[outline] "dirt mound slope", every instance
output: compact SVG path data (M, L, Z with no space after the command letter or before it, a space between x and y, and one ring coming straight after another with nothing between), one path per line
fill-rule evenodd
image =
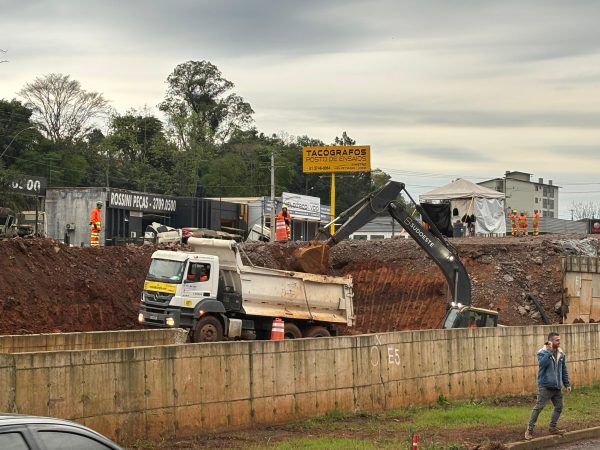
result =
M144 278L155 246L86 248L67 247L52 240L13 239L0 241L0 334L108 330L137 328L137 311ZM354 279L356 326L346 333L361 333L438 327L445 311L447 300L447 284L441 272L412 240L394 239L381 241L344 241L330 250L329 273L333 275L352 275ZM474 305L499 310L501 323L508 325L541 324L541 319L533 304L527 298L528 293L538 298L553 322L562 320L559 312L562 295L561 256L583 246L590 251L598 250L598 240L569 236L551 236L532 238L469 238L452 240L471 276ZM307 243L249 243L242 246L244 258L255 265L290 270L295 270L293 250Z
M331 248L328 273L338 275L352 274L354 280L356 323L352 333L378 332L409 329L435 328L440 325L447 303L447 285L441 272L430 258L410 239L390 239L378 241L345 241ZM472 301L475 306L498 310L501 324L512 325L541 324L541 316L527 295L535 296L540 301L553 324L561 321L560 309L562 298L562 274L561 257L578 247L578 242L582 242L586 248L598 248L598 241L587 237L549 235L542 237L482 237L451 239L468 271L472 282ZM296 246L306 244L284 243L245 245L246 253L255 264L281 269L293 270L295 265L291 255Z
M154 247L120 247L86 248L68 247L51 240L12 239L0 241L0 334L9 334L128 329L137 327L137 311L144 279Z

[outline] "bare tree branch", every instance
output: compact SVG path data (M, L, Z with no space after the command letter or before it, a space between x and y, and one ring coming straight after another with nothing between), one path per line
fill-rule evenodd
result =
M19 93L26 101L27 106L33 110L35 119L40 125L47 137L53 141L63 140L73 140L80 137L92 128L91 122L96 118L107 113L108 103L99 92L85 92L77 80L71 80L68 75L56 74L48 74L27 84Z
M600 202L595 202L591 201L587 202L577 202L573 201L571 205L571 209L572 215L574 220L578 220L590 218L600 218Z

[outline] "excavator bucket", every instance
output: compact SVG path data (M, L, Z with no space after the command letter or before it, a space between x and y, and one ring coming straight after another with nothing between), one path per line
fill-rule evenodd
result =
M329 246L322 243L310 243L308 247L297 248L294 252L295 267L299 270L306 273L323 274L327 274L328 268L329 250Z

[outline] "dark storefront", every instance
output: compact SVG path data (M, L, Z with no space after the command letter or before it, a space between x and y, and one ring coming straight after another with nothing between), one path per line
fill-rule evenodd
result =
M187 197L175 197L118 190L109 190L108 195L108 201L106 215L106 234L107 244L123 241L133 241L143 238L146 227L154 222L176 228L188 227L203 228L219 231L233 232L244 228L240 226L240 205L222 201Z
M116 244L122 241L135 241L143 238L146 227L152 223L157 222L163 225L172 226L174 216L178 208L178 202L176 198L168 196L110 189L107 193L106 221L105 236L107 245Z
M205 228L213 230L236 233L240 230L245 230L245 225L241 218L243 215L241 209L243 205L212 199L205 199L189 197L177 197L177 211L173 218L173 227L178 228L186 227Z

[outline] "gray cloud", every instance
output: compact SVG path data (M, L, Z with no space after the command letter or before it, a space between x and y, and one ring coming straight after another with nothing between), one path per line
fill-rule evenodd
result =
M565 156L576 156L576 157L590 160L598 160L600 163L600 140L597 144L577 145L558 145L545 147L542 149L554 155Z
M533 111L525 112L517 110L509 111L467 109L455 108L422 109L391 105L385 106L357 105L347 105L343 108L304 108L304 115L315 117L330 123L344 123L350 125L375 125L383 127L394 126L437 126L496 128L514 127L590 128L595 129L600 127L600 111Z
M560 1L498 2L394 1L337 0L325 2L310 0L299 2L271 0L233 0L218 2L211 0L198 1L176 0L169 2L124 1L108 0L101 3L71 0L49 2L31 1L9 2L3 6L3 16L12 18L9 25L25 24L32 31L62 30L64 34L81 33L100 42L107 41L120 42L124 48L148 45L159 51L173 51L174 46L207 54L226 56L273 55L288 57L292 55L352 51L371 48L377 43L395 40L401 48L414 48L442 53L480 53L483 57L519 61L533 61L598 52L600 41L596 18L600 13L600 5L595 2L578 2L577 7ZM81 41L65 39L65 52L82 45Z
M301 2L274 0L174 0L169 2L62 0L58 3L41 0L1 1L0 48L7 48L9 63L0 65L1 97L10 98L27 82L49 72L69 73L87 89L104 92L118 110L160 102L166 77L176 64L189 60L209 59L237 86L236 90L253 105L260 131L305 134L329 141L343 130L363 142L368 141L389 165L411 171L501 175L508 169L530 171L555 180L594 181L598 175L581 164L582 159L598 166L597 145L600 141L600 111L595 100L600 94L600 26L600 1L565 2L561 0L504 1L390 0L308 0ZM440 180L419 183L419 174L413 184L439 184Z
M463 161L464 162L495 162L496 158L491 154L484 151L466 148L446 147L418 147L411 150L413 154L440 160L451 160L457 162Z

